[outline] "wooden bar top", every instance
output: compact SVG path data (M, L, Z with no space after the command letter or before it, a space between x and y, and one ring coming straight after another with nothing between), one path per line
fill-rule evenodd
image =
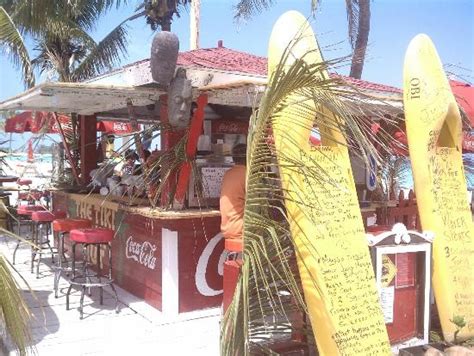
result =
M149 206L131 206L117 202L98 194L84 194L70 193L62 191L54 191L54 194L59 195L64 195L75 201L93 204L111 209L115 211L121 210L136 214L150 218L167 220L186 219L220 216L220 211L216 209L202 208L179 210L164 210L157 208L153 208Z

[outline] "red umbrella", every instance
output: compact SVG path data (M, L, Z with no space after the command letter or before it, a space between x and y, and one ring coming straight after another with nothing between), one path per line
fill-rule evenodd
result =
M455 96L458 103L463 109L467 115L470 120L471 126L474 126L474 87L467 83L462 82L453 80L450 80L450 83L452 91Z
M10 133L21 133L33 130L32 129L33 123L33 118L30 112L26 111L11 117L6 120L5 125L5 132Z
M27 132L38 133L42 132L47 133L60 133L60 131L56 121L51 113L47 112L41 112L25 111L6 119L5 132L14 133L22 133ZM97 131L104 132L108 134L128 134L133 132L131 125L127 123L112 121L101 121L97 123ZM58 115L58 119L62 126L64 131L71 131L68 127L70 124L70 117L65 115Z
M35 133L43 132L48 133L60 133L52 114L47 112L41 112L25 111L6 119L5 132L18 133L30 132ZM58 118L62 125L70 122L69 117L62 115L58 115Z

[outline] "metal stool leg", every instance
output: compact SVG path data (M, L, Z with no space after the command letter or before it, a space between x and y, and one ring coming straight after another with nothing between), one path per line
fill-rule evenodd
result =
M51 228L51 224L50 223L46 223L46 243L51 253L51 263L54 264L54 252L49 240L49 236Z
M40 231L43 226L44 229L44 226L39 225L41 224L36 223L37 226L36 229L37 238L36 238L38 245L39 250L38 253L38 259L36 269L36 278L39 279L39 269L41 261L42 253L42 243L40 233Z
M80 310L80 318L82 321L83 317L83 305L84 297L86 289L86 285L82 286L80 301L79 312Z
M13 254L12 260L12 264L15 265L16 255L16 254L21 242L21 240L18 240L15 247ZM21 228L21 221L19 216L18 215L17 228L17 235L20 236Z
M97 276L99 284L102 283L101 277L101 273L100 254L100 244L97 244L96 249L97 270ZM103 305L103 288L101 285L99 288L100 301L100 305Z
M37 251L37 247L33 246L31 246L31 273L34 273L34 261L36 257ZM32 240L33 244L37 245L36 232L37 228L36 223L34 223L32 222L31 232L32 236Z
M74 280L75 276L75 253L76 243L72 243L72 280ZM73 285L71 282L70 285L68 288L66 295L66 310L69 310L69 299L70 293L72 289Z
M110 286L113 292L115 299L115 312L117 313L119 312L118 295L115 288L113 284L112 275L112 254L111 247L110 243L107 244L109 263L109 271L108 275L110 282Z
M64 249L64 233L59 233L57 234L58 238L58 244L57 242L58 250L58 264L57 264L54 276L54 286L55 298L58 298L58 294L59 282L61 277L62 271L62 257L64 253L63 251Z

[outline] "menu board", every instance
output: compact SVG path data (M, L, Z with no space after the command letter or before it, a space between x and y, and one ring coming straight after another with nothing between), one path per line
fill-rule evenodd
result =
M384 318L382 312L363 224L346 149L331 147L312 147L310 152L305 152L299 172L282 170L287 191L292 192L287 198L287 209L295 221L290 223L300 258L298 261L303 285L317 281L317 288L311 292L305 289L305 298L316 302L308 307L315 308L321 317L313 327L317 330L327 327L328 321L332 321L334 329L331 337L342 354L361 355L389 354L389 347ZM310 172L327 172L327 176L323 178L318 174L312 176ZM295 203L295 201L309 202L306 206ZM386 318L391 319L388 311Z
M202 167L201 169L203 192L203 198L219 198L220 196L221 187L223 178L226 171L232 167Z
M472 215L466 200L466 191L459 188L465 186L462 162L458 159L459 153L454 148L436 148L430 157L428 166L432 179L433 210L438 215L435 240L435 274L436 267L445 266L446 284L442 290L454 299L452 315L464 316L468 322L466 329L470 334L474 333L474 247Z

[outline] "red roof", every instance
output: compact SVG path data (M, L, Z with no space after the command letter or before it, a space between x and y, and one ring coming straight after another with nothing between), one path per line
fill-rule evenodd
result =
M233 50L223 47L219 47L215 48L200 49L179 53L178 60L178 65L193 67L213 69L235 72L266 76L267 72L267 60L265 57L261 57L247 53Z
M474 126L474 87L467 83L462 82L454 80L450 80L450 85L458 103L463 109L469 118L472 126Z
M222 47L212 48L200 49L179 53L178 60L178 65L197 68L203 68L256 75L267 76L267 58ZM370 82L340 75L345 81L363 90L369 90L396 93L402 93L400 89L390 86ZM338 76L336 73L331 76Z

